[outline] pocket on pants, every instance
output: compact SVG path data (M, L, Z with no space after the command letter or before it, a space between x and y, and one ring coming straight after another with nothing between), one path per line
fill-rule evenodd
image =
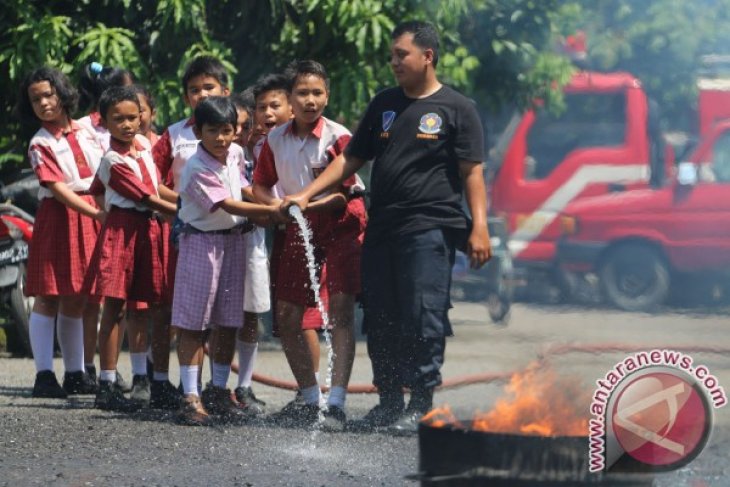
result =
M448 311L451 306L448 294L440 293L424 293L421 298L420 335L427 338L439 338L452 335L453 333L448 316Z

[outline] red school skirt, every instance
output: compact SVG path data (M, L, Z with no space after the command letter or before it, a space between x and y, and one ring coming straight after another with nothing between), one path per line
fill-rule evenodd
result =
M101 225L98 221L69 208L54 198L50 197L42 200L35 218L33 237L30 243L25 294L29 296L65 296L82 294L84 281L95 246ZM93 197L89 195L80 195L86 202L96 207Z
M152 303L168 303L167 278L167 271L169 256L169 230L149 211L144 212L114 206L110 211L101 230L84 285L84 290L91 295Z

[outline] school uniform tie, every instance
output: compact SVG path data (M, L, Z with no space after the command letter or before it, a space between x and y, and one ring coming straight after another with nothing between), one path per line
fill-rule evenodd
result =
M70 148L76 164L79 176L82 180L93 176L93 172L89 166L85 156L77 139L73 129L66 134L66 138Z
M145 162L142 157L138 157L136 160L140 168L142 176L142 180L143 184L151 193L156 195L157 191L148 170Z

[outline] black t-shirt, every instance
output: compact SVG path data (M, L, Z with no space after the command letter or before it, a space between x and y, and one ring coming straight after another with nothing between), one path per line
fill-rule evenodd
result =
M346 154L365 160L374 159L370 183L371 201L367 234L369 239L385 237L389 234L403 234L440 227L464 229L468 223L462 208L462 183L459 172L459 161L483 162L484 158L484 133L474 102L446 85L433 94L423 99L408 98L400 87L384 90L374 97L347 148Z

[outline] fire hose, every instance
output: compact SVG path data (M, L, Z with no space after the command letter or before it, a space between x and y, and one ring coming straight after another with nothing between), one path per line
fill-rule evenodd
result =
M571 353L590 353L594 354L624 352L629 353L657 349L677 349L685 352L719 354L730 354L730 348L722 347L693 345L689 346L668 345L654 346L615 343L611 344L596 344L565 343L549 345L538 353L538 360L545 361L551 357ZM474 374L457 376L449 379L445 379L437 389L446 389L478 384L482 384L507 380L521 369L516 369L512 371L498 372L486 372ZM254 373L252 380L258 383L272 387L288 390L298 390L297 382L280 379L263 374ZM348 394L366 394L377 393L377 388L371 384L350 384L347 390ZM239 374L238 364L232 363L232 372ZM321 389L325 392L329 389L323 385ZM207 345L204 352L208 353Z

